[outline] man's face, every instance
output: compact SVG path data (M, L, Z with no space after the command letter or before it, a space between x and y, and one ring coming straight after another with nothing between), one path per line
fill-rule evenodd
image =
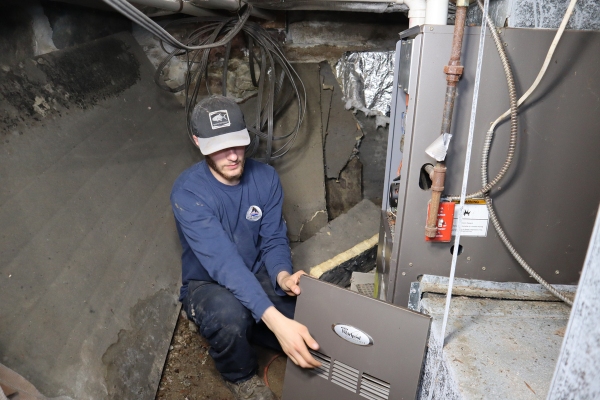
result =
M244 169L245 156L245 147L243 146L224 149L206 156L207 163L213 173L218 180L225 184L232 185L239 183Z

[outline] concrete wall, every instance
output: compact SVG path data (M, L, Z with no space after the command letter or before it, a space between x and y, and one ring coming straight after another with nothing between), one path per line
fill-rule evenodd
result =
M600 398L600 293L600 231L600 214L599 212L590 243L584 267L562 347L548 396L548 400L569 399L595 399Z
M55 2L24 1L15 3L8 2L0 5L0 67L5 68L27 58L48 53L52 51L78 45L122 31L130 30L131 22L117 13Z

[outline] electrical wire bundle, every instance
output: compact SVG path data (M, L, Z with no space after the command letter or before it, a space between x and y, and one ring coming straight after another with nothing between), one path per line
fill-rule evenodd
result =
M190 116L198 99L203 78L205 80L207 92L211 94L207 79L210 51L218 47L225 46L225 53L222 77L222 95L227 96L227 84L228 64L231 51L231 41L238 33L243 32L247 39L249 54L249 65L252 82L257 89L256 114L255 121L247 121L247 128L253 138L247 149L247 156L251 157L261 151L257 159L268 163L285 155L294 144L306 110L306 94L304 86L297 73L286 58L278 43L258 24L248 20L252 7L249 3L239 17L194 17L173 21L163 28L125 0L103 0L127 17L158 37L163 48L165 43L174 48L159 65L155 74L155 82L163 89L172 92L184 91L188 135L193 139L190 124ZM187 61L187 71L184 84L173 89L164 82L162 75L164 69L172 58L184 55ZM291 131L277 136L274 133L274 119L284 111L294 99L297 104L297 120ZM178 41L164 28L187 24L202 25L189 34L183 42ZM255 66L255 60L260 65L257 78ZM266 144L261 147L261 138Z

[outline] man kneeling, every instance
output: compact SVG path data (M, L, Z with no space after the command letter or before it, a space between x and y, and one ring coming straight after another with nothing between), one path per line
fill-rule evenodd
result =
M206 159L184 171L175 182L171 195L171 202L182 247L182 283L180 299L189 319L193 321L211 346L209 353L214 360L216 367L237 399L275 399L274 395L257 375L257 359L252 343L283 351L296 364L307 369L321 365L310 355L307 346L317 351L318 345L310 335L306 327L293 320L296 296L300 294L299 281L302 272L293 274L286 224L282 217L283 194L278 175L272 167L250 159L246 160L244 154L250 139L241 111L235 102L221 96L212 96L198 103L193 110L190 124L195 142Z

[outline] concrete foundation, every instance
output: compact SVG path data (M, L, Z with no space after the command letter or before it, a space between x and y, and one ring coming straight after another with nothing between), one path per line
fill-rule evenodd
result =
M444 348L440 355L441 342L441 328L445 304L445 295L429 295L421 301L421 311L433 317L420 394L421 399L467 400L474 399L537 399L546 397L565 331L571 308L562 302L514 301L458 297L452 299Z

